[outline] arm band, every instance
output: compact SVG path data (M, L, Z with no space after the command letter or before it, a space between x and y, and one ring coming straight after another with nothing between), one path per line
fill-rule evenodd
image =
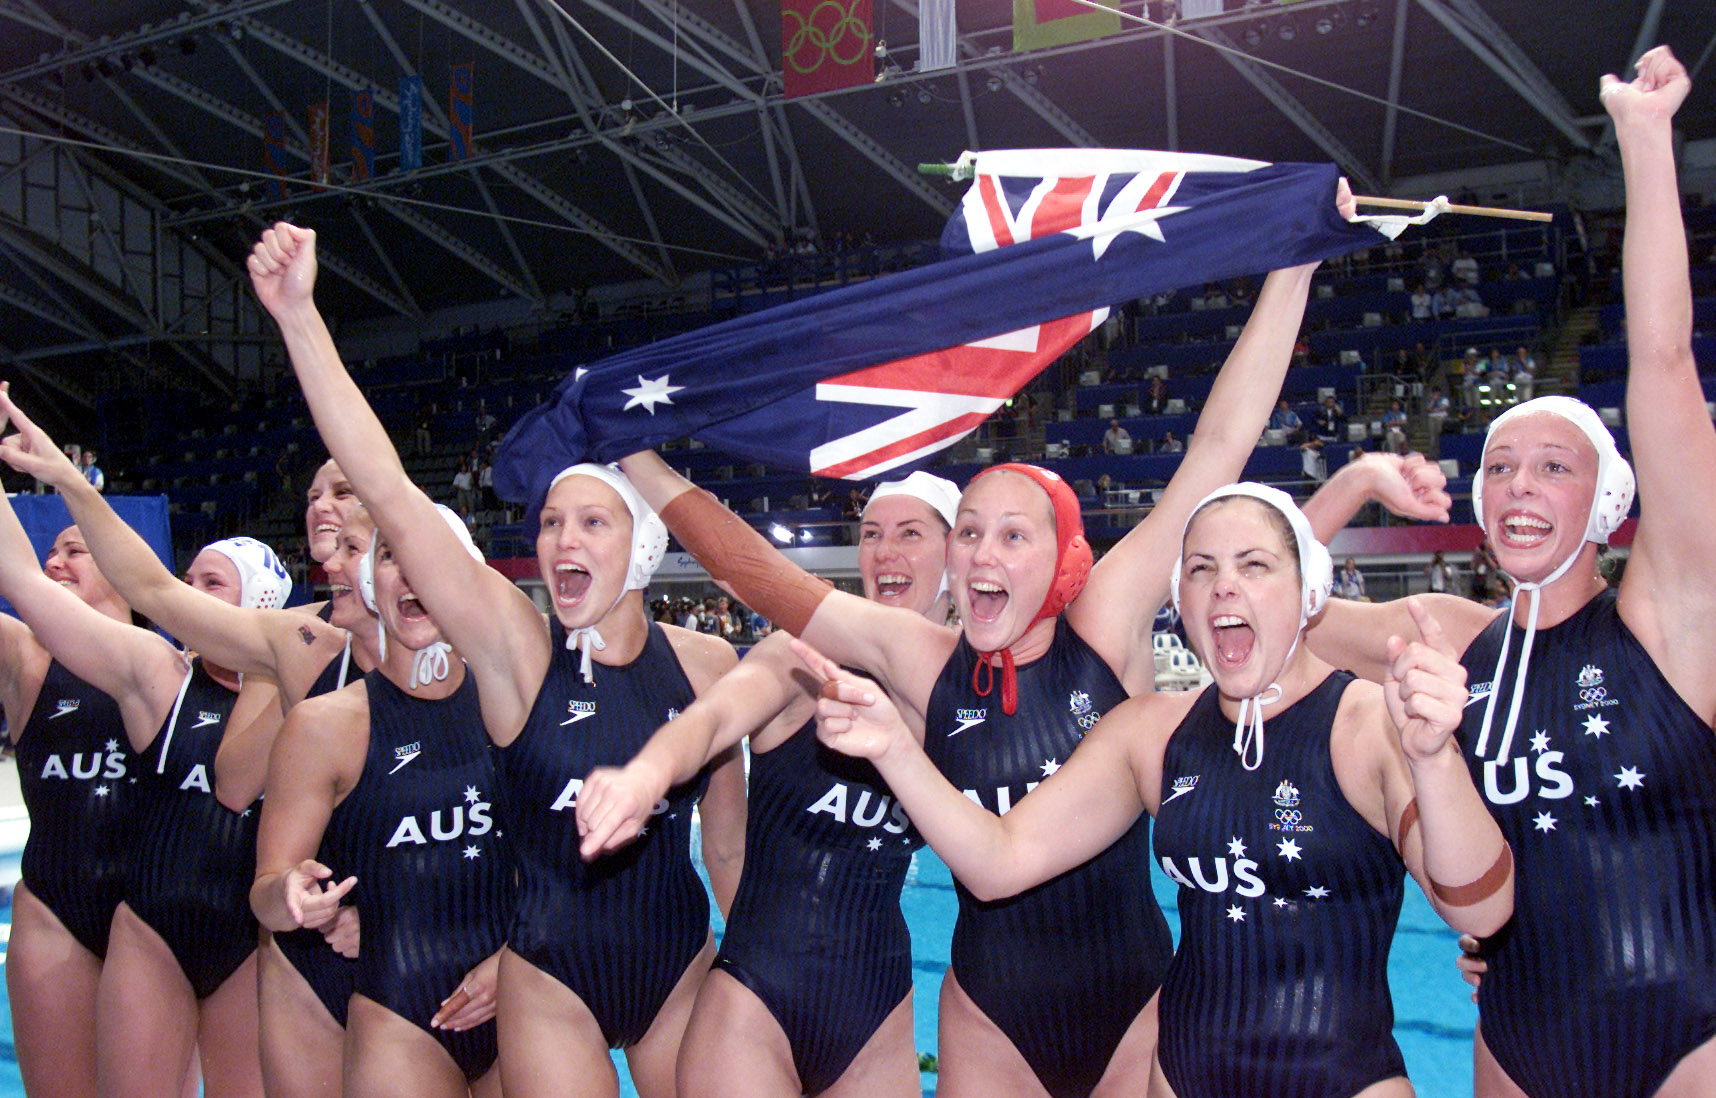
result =
M1399 853L1404 857L1405 851L1406 838L1419 819L1419 813L1416 798L1409 802L1401 815L1397 827L1396 846Z
M729 588L739 600L756 609L789 634L800 635L822 600L833 590L832 586L788 561L757 532L705 490L695 489L676 495L660 512L662 520L716 581Z
M1486 900L1495 894L1509 879L1513 870L1513 856L1510 848L1505 842L1493 865L1477 879L1467 884L1456 886L1446 886L1431 879L1432 891L1438 899L1452 907L1468 907Z

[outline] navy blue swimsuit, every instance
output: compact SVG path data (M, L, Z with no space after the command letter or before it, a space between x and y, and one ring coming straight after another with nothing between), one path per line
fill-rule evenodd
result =
M105 957L113 913L123 895L132 787L137 761L130 747L117 702L65 669L58 661L50 661L34 707L21 726L16 748L20 785L31 824L20 869L24 883L82 945L99 958Z
M346 1024L348 1004L354 985L357 959L343 956L330 947L320 930L306 929L274 933L273 940L286 959L303 978L336 1023L342 1027ZM343 688L352 665L350 659L351 645L349 637L344 651L331 659L305 695L306 700ZM325 839L316 859L335 870L333 881L343 880L347 876L330 860L332 856Z
M1404 864L1391 843L1350 806L1338 785L1330 755L1330 732L1351 675L1336 671L1306 697L1268 719L1265 755L1258 770L1246 771L1232 747L1233 721L1220 713L1218 690L1206 688L1166 745L1154 854L1179 887L1180 943L1162 990L1158 1051L1163 1072L1178 1098L1231 1098L1244 1094L1286 1098L1346 1098L1379 1081L1406 1075L1403 1060L1392 1036L1393 1012L1387 981L1387 957L1403 899Z
M471 970L501 947L512 910L514 866L493 809L496 785L492 749L481 720L474 680L468 675L453 694L437 701L410 697L376 671L365 676L370 712L367 755L359 781L331 813L325 837L337 863L359 878L363 934L354 990L428 1032L448 1051L469 1082L487 1073L497 1058L495 1021L461 1032L430 1028L430 1019Z
M178 961L199 1000L213 994L255 950L259 929L250 909L249 892L254 879L258 814L255 804L237 813L221 804L214 793L214 761L237 695L211 678L198 658L186 679L171 715L139 760L135 825L136 843L125 895L126 906L162 937Z
M1092 860L1017 896L992 902L979 901L956 880L959 908L952 945L952 968L962 989L1010 1039L1054 1098L1084 1096L1099 1082L1123 1036L1160 985L1172 955L1172 939L1150 884L1149 818L1143 815L1124 835ZM978 697L971 687L976 655L963 637L938 678L926 717L925 751L949 781L992 812L1003 813L1067 760L1100 716L1127 696L1114 673L1062 620L1045 657L1017 668L1018 706L1013 717L1003 714L999 692Z
M787 1035L803 1092L813 1096L837 1081L876 1030L911 990L910 936L898 901L913 853L923 842L871 763L840 754L819 743L811 721L773 749L751 755L744 868L716 963L761 998Z
M520 873L520 897L507 944L517 955L569 987L592 1012L611 1048L627 1047L639 1041L709 936L709 897L690 859L691 812L707 785L707 774L670 790L643 834L627 847L586 864L581 858L574 809L584 778L597 766L621 766L632 758L656 729L691 703L695 695L662 628L652 623L643 653L627 666L595 665L593 685L579 675L579 653L565 649L563 626L551 622L551 664L531 713L518 737L497 755Z
M1510 705L1524 630L1516 632L1484 758L1475 753L1485 704L1474 698L1459 734L1470 770L1515 855L1515 918L1484 946L1490 965L1479 990L1481 1032L1502 1069L1534 1098L1637 1098L1654 1093L1683 1057L1716 1035L1716 742L1709 724L1686 705L1618 615L1614 592L1604 592L1566 621L1537 633L1531 655L1530 681L1507 764L1498 765L1503 719ZM1477 695L1484 693L1511 617L1503 613L1461 656Z

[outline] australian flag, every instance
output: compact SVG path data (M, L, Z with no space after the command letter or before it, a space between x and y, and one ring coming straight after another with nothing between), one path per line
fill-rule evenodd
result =
M522 418L502 442L495 466L495 488L505 499L538 501L555 472L581 460L607 461L687 435L747 460L823 476L865 479L920 464L979 425L1042 369L1105 320L1108 306L1178 288L1321 260L1385 241L1377 226L1346 222L1336 210L1337 168L1319 164L1277 164L1202 155L1116 150L1024 150L964 155L973 182L942 235L943 261L737 318L605 358L571 372L551 399Z

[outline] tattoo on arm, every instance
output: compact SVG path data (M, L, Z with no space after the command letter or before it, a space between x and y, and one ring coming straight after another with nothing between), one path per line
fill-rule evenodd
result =
M316 639L315 634L306 626L300 626L297 630L302 642L306 646L310 646L314 644Z

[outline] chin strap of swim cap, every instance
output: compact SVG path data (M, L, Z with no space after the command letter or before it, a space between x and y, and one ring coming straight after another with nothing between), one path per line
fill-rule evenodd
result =
M1485 439L1485 452L1496 430L1513 418L1543 412L1557 415L1582 430L1598 455L1597 484L1583 540L1546 578L1534 582L1514 581L1514 599L1523 591L1528 596L1527 615L1518 670L1515 674L1511 701L1496 760L1499 765L1507 764L1524 694L1540 608L1541 589L1561 578L1579 558L1586 540L1604 544L1626 518L1637 488L1631 465L1621 456L1612 435L1593 408L1573 398L1555 395L1540 397L1514 406L1492 421ZM1482 758L1487 748L1497 702L1510 651L1513 631L1512 609L1496 666L1475 751ZM1481 461L1472 486L1474 509L1480 526L1484 525L1482 502L1485 462Z
M664 558L668 543L668 533L661 519L617 466L583 463L564 469L550 481L549 491L562 480L575 475L589 476L604 483L619 495L631 515L633 528L626 584L598 621L606 619L631 590L644 590ZM595 624L566 631L566 650L580 652L580 675L586 684L593 684L593 652L606 650L606 643Z
M1009 471L1026 476L1046 492L1052 505L1057 542L1057 552L1054 579L1043 604L1026 627L1026 632L1041 620L1057 617L1080 593L1088 579L1093 563L1093 553L1085 537L1080 506L1073 490L1058 474L1037 466L1021 463L1004 463L979 471L968 484L967 490L981 477L1000 471ZM1003 713L1013 715L1017 708L1016 666L1010 645L999 651L979 652L972 678L972 690L980 697L988 697L993 688L993 667L990 661L997 655L1001 657Z
M1253 482L1241 482L1216 489L1199 502L1189 514L1181 536L1182 554L1174 563L1170 581L1171 600L1177 614L1180 609L1180 579L1183 568L1183 545L1191 524L1207 505L1223 498L1244 497L1256 500L1284 515L1293 533L1301 583L1300 619L1296 635L1282 662L1282 671L1289 665L1305 626L1325 605L1333 588L1333 564L1326 546L1317 540L1307 517L1287 493L1274 487ZM1233 746L1247 772L1260 768L1264 752L1264 708L1279 701L1284 692L1278 682L1272 682L1256 695L1242 699L1236 719Z

